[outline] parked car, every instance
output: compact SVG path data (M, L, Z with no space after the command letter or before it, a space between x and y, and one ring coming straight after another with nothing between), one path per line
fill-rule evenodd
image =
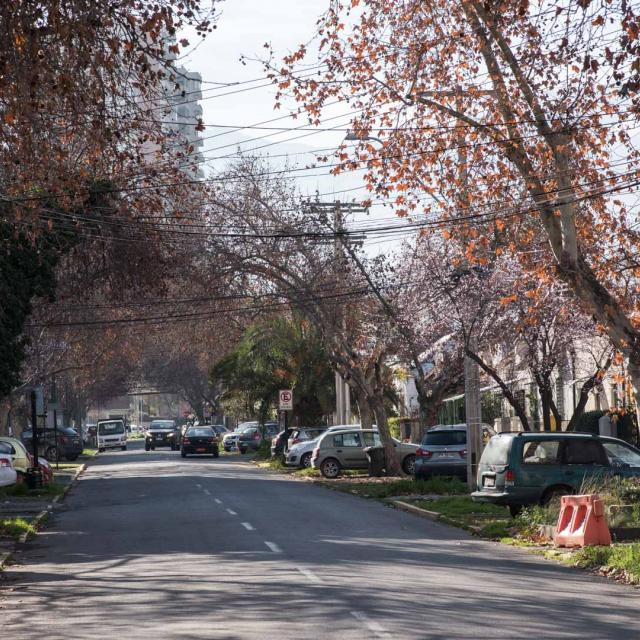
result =
M188 428L182 437L181 448L181 455L184 459L188 455L195 454L211 454L215 458L219 457L218 436L212 427L207 425L201 426L193 426Z
M446 476L456 476L466 481L467 475L467 424L456 424L454 425L437 425L426 432L416 453L414 476L415 480L427 479L435 475ZM485 443L496 433L489 425L483 425L482 430Z
M14 468L11 453L11 447L6 443L0 443L0 487L10 486L17 483L18 477L17 472Z
M375 446L381 446L381 441L377 430L350 429L326 433L320 437L313 451L311 462L313 468L318 469L325 478L337 478L343 469L365 469L369 466L365 448ZM410 443L403 443L397 440L393 439L404 473L412 474L416 457L415 453L418 445Z
M291 446L286 454L285 461L285 466L297 466L303 468L307 468L311 466L311 458L314 450L320 437L326 433L343 430L356 429L361 429L360 425L354 424L349 425L335 425L325 429L322 433L315 438L311 440L304 441Z
M56 461L64 458L69 461L75 461L81 454L83 450L83 445L82 440L78 432L71 428L67 427L58 427L57 430L51 429L47 429L43 431L38 430L38 442L39 452L49 461ZM23 442L29 451L33 448L31 443L33 436L32 431L24 431L21 437Z
M211 425L211 426L216 433L219 438L222 439L225 434L230 433L229 429L224 425L220 424L213 424L215 425Z
M246 428L238 434L237 441L237 447L241 453L245 453L250 449L257 450L264 439L270 442L273 438L277 436L279 429L279 423L266 423L262 426L254 426Z
M303 427L293 430L288 440L287 449L288 450L293 446L302 442L312 440L320 436L328 429L325 425L321 427Z
M237 448L237 440L239 435L244 429L257 426L259 423L256 421L250 421L248 422L244 422L239 424L233 431L229 432L223 436L223 447L226 452L229 452L236 448Z
M640 450L619 439L585 433L542 432L528 433L502 433L492 437L484 451L478 466L477 481L478 488L471 496L476 501L507 505L514 516L523 506L535 504L547 504L560 496L577 492L585 480L616 476L629 477L640 477Z
M155 420L151 422L149 427L145 434L145 451L155 450L158 447L168 447L172 450L178 450L180 438L180 430L176 425L175 420Z
M12 460L13 466L18 475L18 482L23 481L28 469L33 468L33 457L31 453L19 439L8 436L0 436L0 444L3 443L9 445L8 450ZM47 460L39 456L38 461L42 471L44 484L50 484L53 480L53 472L51 467Z

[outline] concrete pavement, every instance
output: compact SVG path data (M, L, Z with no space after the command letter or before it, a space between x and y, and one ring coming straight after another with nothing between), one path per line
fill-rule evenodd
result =
M11 567L3 578L1 600L3 628L14 639L194 639L335 639L566 638L640 638L639 595L634 589L553 564L523 551L475 539L464 533L369 501L260 471L238 457L180 459L179 453L161 450L146 453L136 444L134 450L104 454L90 465L44 532L26 546L18 565Z

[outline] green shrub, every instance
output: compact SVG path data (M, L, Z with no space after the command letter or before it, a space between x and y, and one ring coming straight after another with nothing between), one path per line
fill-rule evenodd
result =
M0 534L13 537L17 539L22 534L26 532L33 535L36 531L35 527L23 518L6 518L1 520L0 521Z
M507 521L494 521L482 527L479 532L480 536L485 538L496 539L506 538L511 536L511 524Z
M585 412L580 416L576 422L574 430L579 432L583 432L595 434L599 434L599 419L608 412L600 410L594 410Z

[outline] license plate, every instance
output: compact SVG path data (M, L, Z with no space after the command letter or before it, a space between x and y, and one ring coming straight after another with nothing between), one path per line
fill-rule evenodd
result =
M206 452L206 448L198 448L197 447L196 452L201 453Z
M486 487L495 487L495 478L493 477L484 477L483 480L483 485Z
M436 452L434 455L434 457L444 458L448 458L452 457L450 453L446 452Z

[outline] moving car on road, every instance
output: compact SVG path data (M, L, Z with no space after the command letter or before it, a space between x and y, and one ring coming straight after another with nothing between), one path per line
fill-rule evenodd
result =
M127 449L127 436L124 421L120 419L98 421L97 426L97 446L99 451L104 451L107 449L119 448L123 451Z
M212 454L216 459L219 455L218 438L216 433L212 427L207 425L201 426L193 426L188 428L184 434L181 444L181 455L184 459L187 455L196 454Z
M478 489L471 496L476 501L507 505L514 516L523 506L535 504L547 504L560 496L577 492L585 480L616 476L629 477L640 477L640 450L619 439L584 433L548 432L502 433L492 437L483 453L478 466L477 481Z
M176 424L175 420L153 420L145 434L145 451L155 450L158 447L168 447L172 450L178 450L180 445L179 440L180 431Z
M320 437L312 454L311 465L327 478L337 478L343 469L368 469L368 459L364 448L381 446L381 441L377 430L350 429L346 430L326 433ZM416 457L415 452L418 445L410 443L403 443L393 438L397 454L404 472L408 474L412 473Z
M427 479L435 475L446 476L455 476L466 481L467 475L467 424L456 424L454 425L437 425L426 432L416 453L414 476L416 480ZM486 444L496 432L487 425L482 425L483 439Z

